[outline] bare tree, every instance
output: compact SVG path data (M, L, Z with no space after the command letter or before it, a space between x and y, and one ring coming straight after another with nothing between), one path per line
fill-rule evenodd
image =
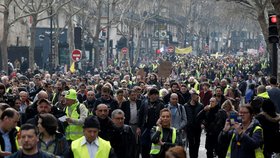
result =
M68 33L67 37L69 46L69 51L75 50L74 49L74 38L73 27L74 29L73 20L73 16L77 15L80 12L84 9L83 7L79 8L73 6L76 6L74 2L72 1L66 4L65 3L64 1L60 1L54 6L54 10L57 10L57 12L53 17L54 21L55 21L53 25L54 25L53 38L52 40L54 44L54 51L53 53L55 58L54 59L53 63L55 67L59 65L59 61L57 56L59 55L59 38L60 36L67 27L68 31ZM65 15L65 19L60 18L59 14L60 15ZM65 25L61 26L58 24L61 23ZM61 7L59 7L63 5L65 6ZM61 9L56 9L58 7Z
M265 41L267 46L269 45L268 36L268 19L267 21L268 13L268 9L271 9L269 8L268 8L271 1L269 0L228 0L226 1L231 1L241 5L245 7L246 7L246 9L250 11L251 16L257 20L262 31L264 38ZM269 51L270 53L272 52L270 51ZM279 3L278 1L277 3ZM277 5L278 7L278 4Z
M34 57L35 43L36 27L39 22L50 18L51 17L57 14L58 10L71 1L72 0L69 0L63 3L55 8L52 7L55 6L56 0L42 0L34 1L30 2L29 0L21 0L21 1L16 3L17 7L23 12L26 14L30 15L32 19L30 30L30 37L29 58L29 66L33 71L34 67ZM47 14L47 11L51 9L54 9L51 14Z
M3 31L2 35L3 35L0 41L1 51L1 66L4 71L8 72L8 67L7 63L8 59L8 53L7 49L8 45L8 39L9 33L11 26L19 20L19 19L30 16L30 14L25 14L21 12L21 13L15 15L14 18L10 17L10 8L12 4L13 6L16 1L17 0L5 0L0 3L0 13L4 14L3 15ZM25 7L25 5L21 5L24 7Z

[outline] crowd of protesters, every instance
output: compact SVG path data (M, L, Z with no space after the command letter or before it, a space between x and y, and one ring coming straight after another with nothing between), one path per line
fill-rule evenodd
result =
M206 151L207 158L220 157L243 158L269 158L280 153L280 127L280 90L275 77L269 76L269 65L264 59L254 56L240 56L226 55L222 57L200 56L187 55L180 57L175 57L172 70L169 77L160 77L158 67L166 58L160 58L147 64L141 63L135 67L110 65L105 69L97 68L87 72L74 73L58 71L52 74L44 70L32 72L30 68L25 72L13 71L9 74L1 72L0 95L1 123L0 121L1 146L0 157L49 157L53 155L61 157L101 157L138 158L140 154L142 158L157 158L186 156L184 148L188 151L190 158L198 158L201 134L204 128L206 135ZM18 127L22 127L20 133Z

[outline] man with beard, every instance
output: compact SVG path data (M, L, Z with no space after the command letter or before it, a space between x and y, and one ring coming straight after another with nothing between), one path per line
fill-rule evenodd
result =
M92 112L93 107L96 100L95 97L94 91L88 91L87 94L86 99L83 103L88 109L89 112Z
M55 89L56 87L54 94L53 93L52 104L54 105L58 102L61 94L65 89L66 83L64 80L58 80L55 85Z
M134 133L129 125L125 125L124 122L125 119L123 110L117 109L113 111L111 117L115 127L112 133L112 138L110 142L118 158L139 158L139 155L137 155L136 148L136 138Z
M111 133L112 132L114 127L111 118L109 118L109 109L107 105L105 104L99 104L96 108L95 112L99 122L100 122L100 129L99 136L103 139L109 141L110 141L112 136Z
M93 108L95 112L97 106L100 104L104 104L108 106L109 110L109 117L111 113L111 112L116 109L118 108L118 102L114 99L113 98L111 94L111 89L107 86L103 86L101 90L101 97L96 100Z
M20 142L21 140L22 149L16 152L9 157L10 158L55 158L55 156L54 155L50 155L47 153L38 149L37 144L39 140L37 128L33 125L29 124L25 124L21 126L20 134L21 136Z
M191 100L186 105L185 103L185 108L188 122L187 120L186 130L189 146L189 152L190 158L198 158L198 154L200 143L201 131L202 133L201 125L201 121L197 120L196 117L199 112L203 109L203 105L199 102L199 97L198 93L194 90L189 92L191 93Z
M153 126L156 126L156 123L159 118L160 114L160 110L164 108L164 104L159 100L159 92L157 89L153 88L149 90L148 94L148 98L145 100L143 100L142 104L139 111L138 132L139 133L141 133L141 141L140 141L142 149L141 154L142 158L150 158L150 153L152 141L151 143L151 128L152 130Z
M218 86L219 87L216 87L214 96L216 99L219 107L221 108L221 106L224 102L226 99L223 93L222 88Z
M62 111L58 110L57 107L51 105L50 101L46 100L48 99L41 98L43 99L38 100L36 107L36 112L34 112L33 118L32 118L28 120L27 119L27 123L33 124L33 125L37 126L39 117L37 116L40 114L49 113L53 114L56 118L58 118L62 116L67 115ZM64 128L62 122L58 120L58 130L59 132L64 134Z
M186 103L185 102L184 98L181 93L180 91L180 87L178 83L177 82L173 82L170 84L171 90L172 91L163 98L165 104L168 104L170 100L170 97L172 93L176 93L178 96L178 100L179 98L178 102L182 105Z
M25 114L22 114L26 117L25 118L21 117L21 124L23 124L28 120L32 118L37 114L38 114L37 108L38 104L38 101L42 99L48 99L48 96L47 92L46 92L42 90L37 94L37 98L36 101L33 102L32 105L28 106L26 109L26 110Z

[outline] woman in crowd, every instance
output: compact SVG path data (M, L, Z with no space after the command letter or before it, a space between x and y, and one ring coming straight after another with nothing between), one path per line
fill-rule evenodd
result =
M231 100L228 99L222 104L221 109L222 109L226 112L228 117L229 117L231 112L236 113L238 112L234 109L234 107L231 101Z
M229 142L230 142L228 148L226 156L228 158L259 158L261 155L263 158L263 151L261 150L263 141L263 131L259 123L253 116L253 110L251 106L249 105L242 105L239 110L239 114L241 118L242 119L240 124L237 120L233 123L229 122L231 121L226 121L223 131L220 133L219 138L219 143L225 145Z
M280 124L280 115L276 113L275 105L273 103L270 99L265 99L262 104L262 112L256 116L256 118L260 123L263 129L264 139L264 154L265 158L271 158L272 154L275 153L280 153L280 148L279 144L280 138L280 133L279 128Z
M150 153L152 158L163 158L165 157L165 153L170 147L174 147L176 145L182 145L181 139L179 133L175 128L171 127L171 111L166 108L165 108L160 111L160 117L157 122L157 126L154 128L153 129L151 137L152 145Z
M57 132L58 124L57 119L51 114L47 113L45 114L40 114L39 117L38 124L39 134L39 138L38 147L42 150L60 157L64 157L67 158L68 156L69 151L69 147L66 139L64 135L60 133Z
M233 105L236 110L239 110L240 98L239 100L240 96L236 93L235 93L233 88L228 88L226 92L226 95L225 95L227 99L231 101Z

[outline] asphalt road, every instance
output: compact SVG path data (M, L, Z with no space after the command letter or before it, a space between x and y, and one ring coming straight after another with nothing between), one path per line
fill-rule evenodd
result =
M205 135L204 130L201 135L201 140L200 144L199 153L198 157L201 158L206 158L207 157L206 154L205 144L206 134ZM189 150L187 147L187 157L189 158L189 155L188 150Z
M206 158L206 154L205 143L206 135L203 130L201 137L201 139L199 151L199 158Z

